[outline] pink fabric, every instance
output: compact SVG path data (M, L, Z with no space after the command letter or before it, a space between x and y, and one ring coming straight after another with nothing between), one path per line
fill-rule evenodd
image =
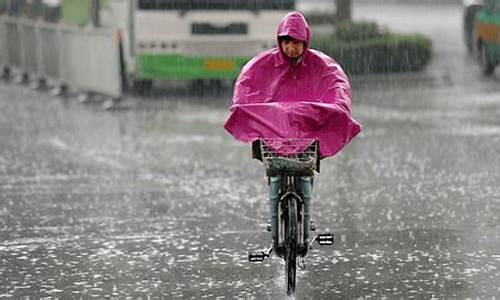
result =
M271 150L276 153L287 156L305 152L305 150L315 142L315 139L309 138L301 138L297 139L291 138L284 138L266 139L261 139L261 141Z
M361 125L351 118L351 90L347 77L341 68L333 59L319 51L307 48L311 37L309 27L304 17L299 12L292 12L283 18L278 27L277 36L289 36L306 43L306 48L299 62L292 62L282 51L280 46L264 52L254 58L244 66L235 85L231 113L224 126L226 130L238 140L244 142L252 142L257 139L266 138L309 138L320 141L320 152L322 157L332 156L342 149L347 143L361 131ZM280 148L277 144L271 147Z

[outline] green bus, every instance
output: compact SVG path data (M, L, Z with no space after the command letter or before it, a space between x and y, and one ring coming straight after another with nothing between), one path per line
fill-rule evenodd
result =
M475 48L483 73L487 75L492 74L496 66L500 61L500 0L485 0L482 9L476 14L474 24L474 42Z
M172 79L191 80L222 79L235 79L244 63L262 51L274 47L276 26L284 15L295 8L295 0L121 0L62 0L62 21L85 26L92 21L92 11L98 1L100 26L115 28L121 43L121 55L124 77L142 87L149 88L154 80L168 80Z

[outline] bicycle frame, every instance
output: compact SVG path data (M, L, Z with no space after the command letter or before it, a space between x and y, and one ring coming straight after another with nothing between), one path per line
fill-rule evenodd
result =
M320 245L333 245L333 233L318 234L313 240L309 240L310 222L310 212L309 208L314 171L319 171L319 142L306 139L305 143L312 142L303 152L295 153L296 149L304 146L304 139L285 139L284 143L278 143L279 150L276 151L267 146L265 139L253 144L253 157L263 161L271 189L270 204L271 220L267 230L272 233L273 245L269 249L254 254L250 253L248 257L249 261L254 262L262 261L273 252L285 261L285 270L287 294L291 296L295 292L297 257L304 257L308 254L311 244L316 242ZM270 139L266 141L275 142L282 139ZM308 181L311 186L303 185Z

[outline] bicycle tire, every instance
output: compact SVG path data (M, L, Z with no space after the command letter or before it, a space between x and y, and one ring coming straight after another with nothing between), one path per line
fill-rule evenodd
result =
M297 208L296 201L293 197L289 197L287 201L287 215L285 227L285 243L286 247L285 260L285 271L287 290L287 294L290 295L294 293L296 284L296 272L297 250Z

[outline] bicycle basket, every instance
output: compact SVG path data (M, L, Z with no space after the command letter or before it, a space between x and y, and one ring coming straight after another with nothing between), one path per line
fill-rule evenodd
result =
M268 176L284 175L283 174L294 176L312 176L317 167L318 153L318 142L311 139L262 139L260 144L261 156ZM273 147L279 144L279 149L275 150Z

